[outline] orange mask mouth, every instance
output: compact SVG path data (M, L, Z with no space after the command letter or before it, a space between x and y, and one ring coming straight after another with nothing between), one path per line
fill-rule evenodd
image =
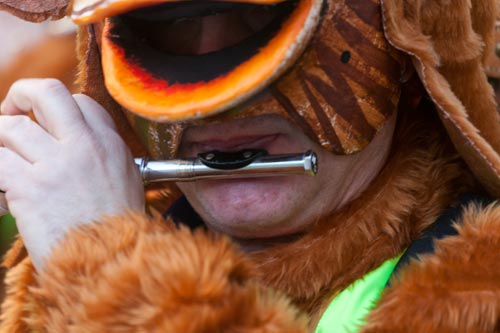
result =
M402 83L408 78L406 57L390 45L384 36L380 0L362 2L358 0L214 1L206 0L158 1L89 1L96 6L82 6L90 0L75 0L73 18L80 23L96 23L88 30L100 48L102 70L107 90L121 107L132 129L154 159L168 159L176 156L184 131L186 127L268 114L276 114L295 124L310 138L332 153L346 155L358 153L368 145L398 108Z
M313 34L319 21L322 0L220 2L216 1L95 1L85 7L81 2L76 1L72 18L79 23L95 22L103 17L114 16L105 20L101 42L102 62L107 89L116 101L132 112L148 119L161 122L180 121L201 118L220 113L240 104L267 86L296 62Z

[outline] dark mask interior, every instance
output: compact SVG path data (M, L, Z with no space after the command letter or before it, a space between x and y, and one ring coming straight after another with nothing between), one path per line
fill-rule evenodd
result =
M286 1L272 5L260 5L240 3L211 1L182 1L144 8L119 16L111 18L112 27L108 36L114 44L123 49L127 60L132 64L138 66L156 78L168 82L168 85L207 82L224 75L255 55L275 36L297 5L297 1Z

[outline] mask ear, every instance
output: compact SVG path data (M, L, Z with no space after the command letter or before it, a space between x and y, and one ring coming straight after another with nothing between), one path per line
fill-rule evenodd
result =
M385 32L392 45L412 56L415 69L436 107L438 113L447 131L457 150L478 179L494 196L500 196L500 118L492 89L484 72L484 61L494 43L494 30L497 0L472 1L468 0L442 1L398 0L383 0Z
M53 20L61 18L66 15L66 10L68 6L69 0L0 0L0 10L4 10L24 20L34 22L40 22L49 19L53 19Z

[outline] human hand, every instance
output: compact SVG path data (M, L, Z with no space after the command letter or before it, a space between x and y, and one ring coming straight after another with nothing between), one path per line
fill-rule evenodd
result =
M42 268L54 245L73 227L98 220L104 215L122 214L126 209L144 211L144 194L140 175L128 148L116 131L112 119L100 105L86 95L72 95L59 81L52 79L25 79L14 83L1 106L0 127L0 188L4 191L10 212L16 218L17 226L36 269ZM32 121L27 115L32 111L37 121Z

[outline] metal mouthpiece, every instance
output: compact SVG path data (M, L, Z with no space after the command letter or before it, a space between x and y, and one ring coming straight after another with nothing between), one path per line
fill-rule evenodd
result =
M161 161L151 161L146 158L139 158L134 161L139 166L142 178L145 183L170 181L183 182L194 181L204 179L216 179L239 178L271 176L289 175L293 174L315 176L318 170L318 163L316 154L312 151L308 151L304 153L281 155L268 155L265 150L249 149L234 153L221 152L216 151L199 154L197 158L181 160L180 159Z

